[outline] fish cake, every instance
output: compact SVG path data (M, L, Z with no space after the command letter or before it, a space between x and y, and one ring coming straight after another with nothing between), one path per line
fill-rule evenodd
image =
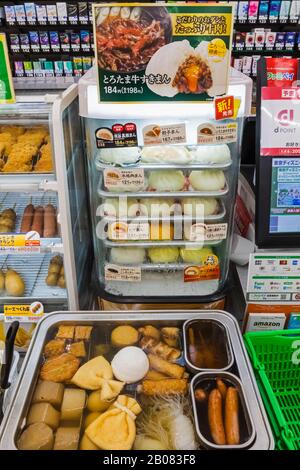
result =
M45 345L44 349L44 353L47 358L62 355L65 351L65 340L63 339L54 339L50 341Z
M74 375L78 369L80 365L80 359L69 353L65 353L53 358L49 358L43 365L40 372L40 379L44 380L56 382L65 382L70 380Z

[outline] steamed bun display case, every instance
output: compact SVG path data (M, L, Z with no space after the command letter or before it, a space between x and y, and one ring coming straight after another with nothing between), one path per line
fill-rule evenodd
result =
M235 199L240 160L240 150L244 117L250 112L251 79L232 69L228 93L239 106L235 119L215 120L215 102L193 104L181 103L111 104L98 102L96 81L92 70L79 81L80 110L86 134L88 175L95 261L97 292L104 299L119 302L167 302L171 299L182 302L207 302L224 297L228 277Z

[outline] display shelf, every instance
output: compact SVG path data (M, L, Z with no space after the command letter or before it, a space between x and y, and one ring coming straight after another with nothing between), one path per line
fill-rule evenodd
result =
M167 293L171 302L174 297L182 295L184 289L184 298L193 297L209 296L216 293L220 287L219 279L211 280L205 280L198 282L185 282L183 287L183 271L171 272L163 272L159 273L151 271L143 273L141 282L105 281L105 293L111 294L117 298L122 297L128 298L129 297L136 299L136 293L137 285L143 299L147 299L147 303L150 297L153 302L153 293L157 297L162 299L163 298L166 303L166 293ZM141 301L141 297L139 297L139 301Z
M57 209L57 196L51 192L37 193L16 193L12 192L2 193L0 191L0 213L4 210L12 207L15 211L17 216L15 229L13 233L21 233L20 230L22 218L24 210L28 204L33 204L35 207L40 205L44 206L48 204L53 204Z
M12 192L2 193L0 191L0 213L6 209L13 208L17 214L15 229L12 233L15 234L21 233L20 228L24 210L28 204L32 204L36 207L40 205L44 206L48 204L53 204L57 209L57 195L51 192L39 193L16 193ZM41 238L41 251L51 251L55 250L55 246L61 244L61 239L59 233L57 233L57 236L50 238ZM29 250L29 252L23 254L31 254Z
M138 223L161 222L171 222L169 223L190 222L195 221L195 217L187 215L183 213L182 215L172 215L171 213L169 217L165 216L156 216L158 217L140 215L135 217L123 216L124 217L104 216L101 218L107 223L114 223L118 222L129 223ZM219 204L219 211L217 214L207 215L202 218L198 217L197 220L198 223L200 218L202 222L209 222L216 221L220 220L224 218L226 214L226 210L224 204L220 199Z
M0 173L0 187L2 192L29 192L44 191L47 186L48 182L55 187L55 175L52 173L39 173L31 172L29 173L24 173L20 174L14 173Z
M121 268L124 266L128 267L128 266L132 267L139 268L143 271L148 272L169 272L182 271L187 268L192 266L199 267L200 263L193 262L187 263L180 262L176 263L151 263L151 262L140 264L136 264L132 265L128 263L128 264L124 265L115 263L109 263L109 262L105 264L108 265L116 265L120 267Z
M56 286L54 287L47 286L45 282L48 272L49 263L53 255L49 254L31 254L29 264L27 258L20 255L6 255L0 254L0 269L13 269L21 276L25 284L25 292L23 297L15 297L7 296L4 294L0 295L0 304L11 303L26 303L38 300L44 303L50 303L65 302L67 299L67 290Z
M16 90L35 90L38 88L41 90L60 90L68 88L71 84L77 83L80 77L75 77L48 77L44 78L30 77L13 77L14 86Z
M227 182L224 188L218 191L198 191L194 190L170 191L148 191L144 190L139 192L114 192L102 189L100 185L98 188L98 195L102 198L116 198L120 197L135 198L139 199L144 198L160 198L164 197L169 198L178 199L186 197L211 197L218 198L227 195L229 191L229 188ZM156 171L160 171L160 168L157 168Z
M286 49L278 50L274 49L270 50L262 49L257 49L253 48L255 49L235 49L231 52L234 56L241 55L250 55L248 56L255 55L274 56L278 55L279 56L291 56L295 57L299 56L300 52L299 50L295 49Z
M158 171L159 170L173 169L175 170L182 169L187 170L200 169L221 169L225 170L229 169L232 164L232 160L226 163L220 164L202 164L198 163L190 164L168 164L154 163L150 164L139 161L134 164L119 165L107 164L98 160L95 160L95 166L98 171L102 171L105 169L135 169L154 170Z
M122 247L145 247L143 248L152 247L165 247L163 246L172 247L179 247L196 248L194 249L201 248L204 246L214 246L219 245L225 240L202 241L174 240L166 240L162 241L156 240L150 241L152 240L129 240L113 241L106 239L107 240L102 240L103 244L107 247L113 248Z

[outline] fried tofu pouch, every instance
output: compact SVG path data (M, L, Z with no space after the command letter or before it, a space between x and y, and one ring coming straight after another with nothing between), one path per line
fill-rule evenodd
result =
M89 425L85 432L88 438L98 447L103 450L129 450L132 448L136 435L136 429L135 418L142 410L140 406L134 398L124 395L120 395L110 408Z
M101 400L106 401L110 401L116 398L116 397L121 391L124 385L124 383L113 379L113 372L110 363L102 356L97 356L81 366L72 379L72 383L83 389L92 390L99 390Z

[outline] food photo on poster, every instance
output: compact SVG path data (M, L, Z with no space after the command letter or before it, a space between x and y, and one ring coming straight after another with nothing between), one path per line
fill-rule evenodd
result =
M94 32L96 39L96 53L101 101L167 101L171 100L188 101L206 101L216 96L225 94L227 90L232 36L232 5L206 5L188 6L172 4L157 6L149 3L139 6L129 3L124 6L120 3L112 7L108 4L94 4Z

